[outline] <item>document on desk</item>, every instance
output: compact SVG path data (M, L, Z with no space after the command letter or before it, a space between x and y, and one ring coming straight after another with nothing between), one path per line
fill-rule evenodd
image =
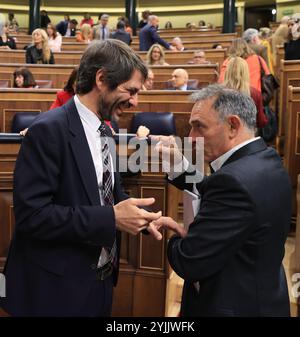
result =
M187 231L189 227L189 226L193 221L199 210L200 206L201 200L200 196L193 193L187 190L184 190L183 195L183 219L184 227Z

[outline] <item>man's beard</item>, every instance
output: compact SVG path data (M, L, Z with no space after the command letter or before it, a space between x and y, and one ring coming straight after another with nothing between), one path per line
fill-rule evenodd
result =
M128 101L122 102L117 100L112 104L108 103L110 102L105 101L105 97L101 97L98 108L98 113L100 117L101 118L105 120L118 122L120 115L115 112L116 111L118 106L121 105L122 105L123 108L127 108L126 109L131 107L131 105Z

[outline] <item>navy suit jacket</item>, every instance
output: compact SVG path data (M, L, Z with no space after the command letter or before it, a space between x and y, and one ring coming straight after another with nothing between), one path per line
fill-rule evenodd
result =
M169 49L170 45L158 35L157 30L154 26L148 24L142 28L139 33L139 41L140 51L148 51L152 45L157 43L163 46L164 48Z
M68 25L68 21L62 21L58 23L56 27L57 31L63 36L65 36L67 32ZM76 34L76 29L71 29L71 36L75 36Z
M102 247L111 247L117 236L118 254L120 247L120 232L116 230L114 211L112 206L101 206L95 168L81 121L73 98L64 105L41 115L30 128L22 143L17 160L14 175L14 189L13 194L15 221L15 231L4 271L6 278L7 289L6 298L1 299L0 303L7 312L13 315L66 315L71 316L86 303L92 286L96 279L96 268ZM118 171L114 175L114 199L116 203L127 198L122 189L119 175ZM102 298L94 298L91 303L99 303ZM112 275L116 284L118 271Z
M116 39L122 41L128 45L130 45L132 41L130 34L123 30L117 30L111 34L111 38L114 39Z
M285 274L282 264L284 253L284 245L288 234L291 217L291 188L289 176L283 167L280 158L274 149L267 147L263 140L259 139L243 147L233 154L219 170L207 177L197 186L201 197L201 204L198 214L190 225L187 236L183 239L176 235L171 238L168 245L168 259L175 272L185 280L182 298L181 315L186 316L289 316L289 299ZM186 173L173 181L175 186L191 190L192 184L185 184ZM195 288L194 282L199 282L199 291Z

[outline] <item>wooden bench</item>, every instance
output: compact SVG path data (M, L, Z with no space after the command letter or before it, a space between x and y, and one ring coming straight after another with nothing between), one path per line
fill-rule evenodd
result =
M52 65L30 64L12 64L0 63L0 78L4 79L9 81L11 88L13 85L13 72L19 67L25 67L31 71L33 75L36 80L48 80L52 81L52 88L57 89L62 89L66 83L71 73L74 68L74 65Z
M82 54L82 51L76 51L78 52L72 51L74 52L66 52L54 53L55 62L56 64L69 65L79 65ZM23 50L0 50L0 63L18 63L23 64L26 62L25 59L25 51Z
M54 53L55 62L56 64L77 65L80 63L80 59L82 55L83 51L65 51L58 53ZM193 59L194 50L187 50L189 51L177 52L173 52L165 51L165 59L167 63L180 65L181 64L186 64ZM21 50L0 50L0 63L25 63L25 51ZM226 57L226 49L204 49L206 56L207 60L213 63L219 63L220 66ZM147 52L143 52L137 51L138 55L140 55L143 60L146 60Z
M119 121L120 128L124 128L130 131L131 120L134 113L141 112L170 112L174 113L177 132L178 136L183 137L188 136L190 128L188 123L193 103L188 100L192 92L190 91L153 91L144 91L140 92L138 97L139 101L138 106L125 111L124 112ZM10 132L12 119L16 112L29 112L27 111L43 112L47 111L54 100L56 96L56 90L52 89L13 89L0 89L0 132Z
M285 135L291 131L287 127L287 121L289 117L288 115L289 111L287 108L288 102L288 88L290 85L298 87L300 86L300 60L293 61L289 61L281 60L280 75L280 81L279 104L279 114L278 118L279 126L277 141L277 149L280 154L282 154L282 150L283 146L284 138Z
M297 213L296 208L296 200L297 180L300 173L300 78L298 87L288 86L287 91L287 98L286 102L287 106L286 123L286 129L289 131L285 134L284 151L284 164L290 176L293 190L293 213L294 217Z
M22 64L10 64L2 63L0 66L0 79L9 81L11 87L13 83L13 73L17 67L26 66L32 73L37 80L52 80L52 87L58 89L62 89L67 81L74 67L73 65L58 65ZM154 89L166 89L166 83L171 77L172 72L178 67L182 67L187 70L191 79L197 79L199 82L199 87L201 87L217 81L218 64L207 64L203 65L184 65L156 66L152 68L155 75Z
M165 51L165 62L171 65L183 65L193 60L193 58L195 50L186 50L188 51L179 52L175 52ZM218 63L220 67L221 66L226 57L226 49L205 49L205 55L206 59L212 63ZM147 59L147 52L143 52L139 51L137 53L145 62Z

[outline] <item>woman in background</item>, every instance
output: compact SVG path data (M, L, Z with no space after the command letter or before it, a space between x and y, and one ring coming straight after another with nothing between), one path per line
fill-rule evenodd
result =
M165 62L165 54L163 48L158 44L153 44L149 50L147 54L147 59L146 64L149 65L169 65L169 64Z
M53 64L55 63L53 54L50 48L48 41L48 36L46 32L42 29L38 28L33 31L32 36L32 45L26 48L26 63L35 64Z
M3 21L0 21L0 49L16 49L16 44L14 39L8 35L8 23Z
M51 23L50 22L47 26L47 32L49 41L49 45L52 52L61 52L62 38L62 37L57 31L55 26Z
M260 128L264 127L267 124L268 120L264 112L262 96L261 92L254 88L250 86L250 78L248 66L247 62L243 58L239 57L232 57L228 63L224 76L224 80L223 85L229 88L237 90L242 92L250 96L253 100L256 106L257 110L257 127Z
M57 92L57 95L55 100L52 104L49 110L59 107L63 105L70 99L75 95L76 79L78 70L78 66L76 66L71 73L67 82L63 90Z
M13 74L14 81L13 86L15 88L36 88L37 86L33 75L30 71L30 70L24 67L19 67L21 68L16 69Z
M90 25L88 24L83 24L81 27L80 31L76 33L76 41L79 42L89 43L92 41L93 37L93 31Z
M270 74L267 64L263 58L255 54L253 50L250 48L245 40L241 38L233 40L231 45L228 51L228 57L224 61L221 67L220 75L219 79L219 83L222 83L224 80L224 75L228 64L232 57L238 57L236 56L243 58L247 62L250 75L250 86L256 89L261 93L261 74L262 68L266 75Z

